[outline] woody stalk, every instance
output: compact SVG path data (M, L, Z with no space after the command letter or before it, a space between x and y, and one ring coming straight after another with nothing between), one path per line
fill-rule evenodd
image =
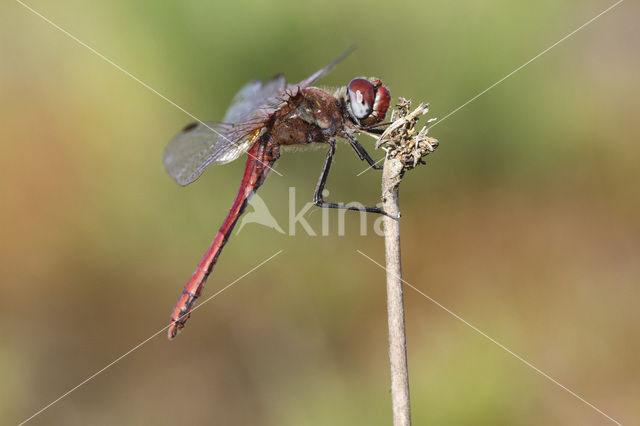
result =
M389 214L384 219L388 323L389 335L389 349L393 419L393 426L411 426L410 401L408 367L407 362L400 247L400 229L399 186L406 172L421 164L425 164L424 160L439 144L438 140L427 136L428 126L434 119L427 120L427 125L416 133L416 125L420 117L428 112L428 104L422 103L414 110L410 111L412 101L399 97L399 102L391 117L392 122L379 138L375 148L381 148L386 152L382 178L382 194L383 210Z

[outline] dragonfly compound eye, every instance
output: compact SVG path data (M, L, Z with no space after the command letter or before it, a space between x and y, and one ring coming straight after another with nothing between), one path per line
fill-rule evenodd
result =
M390 94L389 90L385 87L380 84L382 83L378 81L379 85L376 85L376 92L372 115L375 119L375 121L379 122L383 121L386 115L390 102Z
M362 78L357 78L350 81L347 90L350 107L350 111L354 117L359 120L363 119L369 116L373 110L375 99L375 87L369 80Z

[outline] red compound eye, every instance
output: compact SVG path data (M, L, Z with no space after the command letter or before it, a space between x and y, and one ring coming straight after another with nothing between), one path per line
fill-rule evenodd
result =
M363 119L369 116L373 110L376 99L375 87L369 80L362 78L355 78L349 84L347 90L352 114L358 119Z
M372 115L376 117L376 121L380 122L385 118L390 102L390 93L388 89L380 84L376 91L375 102L374 102ZM382 84L381 83L378 79L378 83Z

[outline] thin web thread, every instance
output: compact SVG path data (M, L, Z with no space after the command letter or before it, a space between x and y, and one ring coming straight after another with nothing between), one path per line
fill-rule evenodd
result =
M621 426L623 425L611 417L591 403L586 400L570 389L563 385L541 370L511 350L458 315L402 278L390 272L382 265L361 251L359 250L355 250L360 254L387 272L393 274L405 284L426 298L469 327L526 365L582 402L613 422Z
M172 323L170 323L142 341L107 365L94 373L78 384L48 404L26 419L21 422L18 426L22 426L78 389L132 353L169 328ZM273 255L256 266L214 294L210 296L195 307L191 312L194 312L208 302L232 286L245 277L271 260L283 252L282 248Z
M174 102L132 74L113 61L67 31L31 7L20 0L15 1L69 37L98 56L102 59L116 68L143 86L163 99L213 132L230 143L238 146L237 142L231 140L201 120L197 117ZM283 175L270 165L266 163L249 153L246 153L273 171L278 175L282 177Z
M531 63L582 29L623 2L625 0L620 0L615 3L568 34L517 68L490 86L447 114L442 118L432 124L429 128L432 128L438 125L457 112L507 79L517 72ZM370 166L356 175L360 176L372 168L372 166ZM384 160L384 156L382 159L378 160L375 164L378 164Z

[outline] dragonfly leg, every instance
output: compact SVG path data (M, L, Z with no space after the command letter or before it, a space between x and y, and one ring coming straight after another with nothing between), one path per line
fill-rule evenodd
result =
M398 218L390 215L380 208L376 206L358 206L346 205L342 203L333 203L324 201L322 193L325 187L325 186L335 150L335 140L330 140L329 143L330 147L327 153L321 175L317 184L314 196L314 204L323 208L333 208L367 212L381 214L398 220Z
M381 165L374 161L365 149L353 135L346 133L347 139L349 140L350 144L353 148L360 159L367 162L373 169L382 169Z

